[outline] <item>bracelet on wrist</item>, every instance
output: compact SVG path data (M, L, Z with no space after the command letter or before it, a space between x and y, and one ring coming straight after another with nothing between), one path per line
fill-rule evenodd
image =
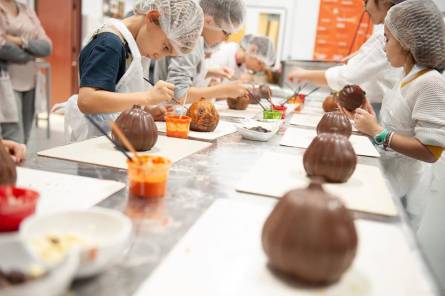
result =
M385 129L382 131L373 138L375 143L378 145L384 145L384 143L388 140L390 132L386 129Z

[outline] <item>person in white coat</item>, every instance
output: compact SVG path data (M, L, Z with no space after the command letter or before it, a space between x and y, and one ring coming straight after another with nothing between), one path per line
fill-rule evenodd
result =
M274 65L276 61L276 52L272 40L266 36L247 34L242 39L240 43L231 42L223 44L207 61L210 67L218 67L221 69L228 69L227 71L233 74L231 78L233 80L238 80L240 79L246 82L249 82L253 80L252 76L256 73L263 73Z
M204 19L202 9L194 0L138 0L134 10L136 14L121 21L113 19L94 33L90 41L82 50L79 60L80 85L79 94L70 98L65 109L65 136L69 142L84 140L92 137L99 136L100 132L85 118L85 114L92 115L92 118L106 130L110 130L109 122L115 120L119 113L136 105L142 105L155 116L162 116L160 108L150 108L162 102L170 101L174 92L174 85L160 81L153 88L148 82L148 66L151 59L159 59L165 56L183 55L192 51L195 47L202 31Z
M205 19L203 32L198 44L192 52L182 57L166 57L156 62L155 68L154 81L164 80L176 86L175 93L176 101L187 100L187 102L192 102L202 98L210 99L242 96L247 93L247 89L239 80L225 85L208 86L207 78L209 73L206 64L206 54L210 54L216 51L222 43L233 33L237 32L244 22L245 14L245 5L243 0L199 0L199 4L203 10ZM223 71L219 77L231 78L230 74Z
M366 92L368 101L372 104L377 112L380 107L381 102L385 93L390 90L399 78L401 74L399 70L392 67L388 62L384 50L385 42L383 24L386 15L389 9L393 6L405 0L364 0L365 8L375 26L373 34L349 60L346 64L334 67L324 71L309 70L298 68L293 71L289 74L288 79L293 82L307 81L320 86L328 86L335 91L340 91L344 86L352 84L357 84Z
M445 231L445 162L440 159L445 146L445 79L442 74L445 69L445 25L438 7L430 0L409 0L391 8L385 20L385 34L387 38L386 51L389 62L395 67L403 67L404 77L384 97L381 114L382 125L378 124L375 118L360 108L356 113L354 119L358 130L374 138L375 142L383 146L381 161L382 165L395 193L400 197L405 197L408 214L420 223L418 233L419 242L445 290L445 240L443 235ZM423 200L423 206L412 206L422 204L419 200ZM435 163L432 165L424 165L427 163Z

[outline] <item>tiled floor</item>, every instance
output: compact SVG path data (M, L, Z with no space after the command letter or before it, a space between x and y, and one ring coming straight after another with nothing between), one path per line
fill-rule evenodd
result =
M46 120L39 120L38 126L33 129L30 140L28 144L28 149L29 157L35 156L37 152L46 149L57 146L63 145L65 144L64 135L64 119L62 115L51 115L51 123L50 125L51 129L50 138L47 137L47 129L46 131L47 124Z

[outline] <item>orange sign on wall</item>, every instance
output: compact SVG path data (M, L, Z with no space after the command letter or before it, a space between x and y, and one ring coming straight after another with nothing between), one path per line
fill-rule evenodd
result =
M364 11L363 0L320 0L320 7L319 16L314 54L314 59L319 60L329 60L340 61L355 51L368 39L372 32L372 24L370 18Z

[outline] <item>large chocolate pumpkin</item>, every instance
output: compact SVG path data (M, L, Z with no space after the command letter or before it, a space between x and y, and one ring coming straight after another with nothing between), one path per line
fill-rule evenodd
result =
M322 107L325 112L330 112L335 111L338 109L337 100L338 93L331 93L331 94L327 96L323 102Z
M132 108L121 113L115 122L116 124L122 131L137 151L145 151L149 150L156 144L158 137L158 130L153 118L151 114L143 109L141 106L136 105ZM112 136L115 141L124 147L115 133L113 131Z
M220 117L214 105L209 101L203 98L198 101L193 103L190 107L187 112L187 116L191 117L192 119L190 126L191 131L204 132L213 132L216 128L219 122Z
M352 112L356 109L362 106L365 101L366 97L366 93L357 85L347 85L339 92L338 97L338 101L340 105L349 111Z
M249 104L250 100L250 99L249 95L245 95L237 98L229 98L227 99L227 103L229 107L229 109L238 110L246 110Z
M4 145L0 139L0 185L15 185L16 183L17 177L16 166L9 153Z
M345 136L349 138L352 133L352 125L348 117L344 114L338 111L328 112L324 114L317 127L317 134L326 133L337 133Z
M318 135L312 142L304 154L303 161L304 167L309 177L323 177L327 182L340 183L346 182L352 175L355 170L357 162L357 157L351 144L347 137L337 134L322 133Z
M262 235L262 246L269 259L269 263L271 267L288 275L301 282L313 285L323 285L333 283L339 280L343 274L351 265L356 254L358 239L352 215L339 199L325 192L320 183L312 183L309 188L291 191L282 198L264 224Z

